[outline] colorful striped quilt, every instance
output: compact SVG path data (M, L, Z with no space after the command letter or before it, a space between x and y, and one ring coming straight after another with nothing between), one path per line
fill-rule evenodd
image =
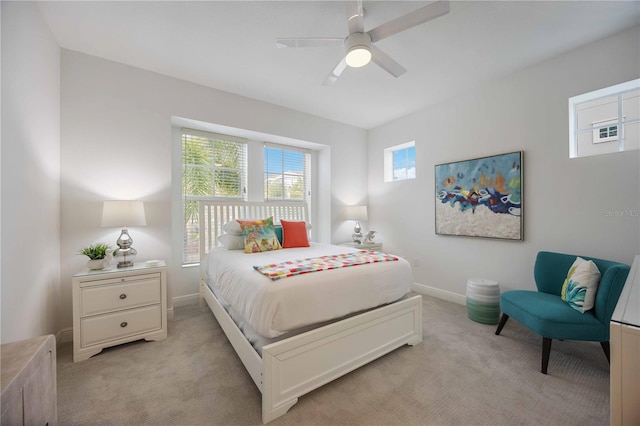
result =
M254 269L274 281L284 278L299 275L315 272L353 266L390 261L398 261L398 257L389 254L373 251L362 250L357 252L303 259L259 266L253 266Z

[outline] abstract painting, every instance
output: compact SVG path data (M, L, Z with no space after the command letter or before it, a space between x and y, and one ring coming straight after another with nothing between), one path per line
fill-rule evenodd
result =
M523 240L523 188L522 151L509 153L437 165L435 167L435 224L436 234L504 239L511 240Z

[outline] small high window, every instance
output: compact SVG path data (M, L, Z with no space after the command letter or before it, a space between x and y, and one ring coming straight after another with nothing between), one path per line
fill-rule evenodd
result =
M384 181L387 182L410 179L416 179L416 173L415 146L415 141L405 143L384 149Z
M569 99L570 156L572 158L640 149L640 79L638 79L573 97Z

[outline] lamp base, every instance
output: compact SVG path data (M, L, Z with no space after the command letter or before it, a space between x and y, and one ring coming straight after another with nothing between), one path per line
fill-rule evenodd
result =
M115 250L113 254L114 258L117 262L117 268L124 268L133 266L135 258L136 258L137 252L132 246L128 248L119 248Z
M126 227L122 229L121 235L115 243L120 247L113 252L113 256L117 263L117 268L121 268L132 267L137 254L137 251L131 246L133 242L132 238L130 236Z
M361 232L361 227L359 221L356 221L356 224L354 228L354 232L352 235L352 239L354 243L361 244L364 236Z

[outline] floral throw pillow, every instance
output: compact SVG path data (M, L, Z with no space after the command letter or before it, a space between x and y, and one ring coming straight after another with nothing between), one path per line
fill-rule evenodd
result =
M584 259L577 257L570 269L564 282L562 287L561 296L562 300L568 303L574 309L582 313L586 312L594 307L596 293L600 281L601 275L597 267L593 261Z
M252 221L237 220L241 228L244 239L244 253L250 253L263 252L267 251L278 250L282 248L280 243L276 235L273 223L273 218L271 217L261 220L250 220Z

